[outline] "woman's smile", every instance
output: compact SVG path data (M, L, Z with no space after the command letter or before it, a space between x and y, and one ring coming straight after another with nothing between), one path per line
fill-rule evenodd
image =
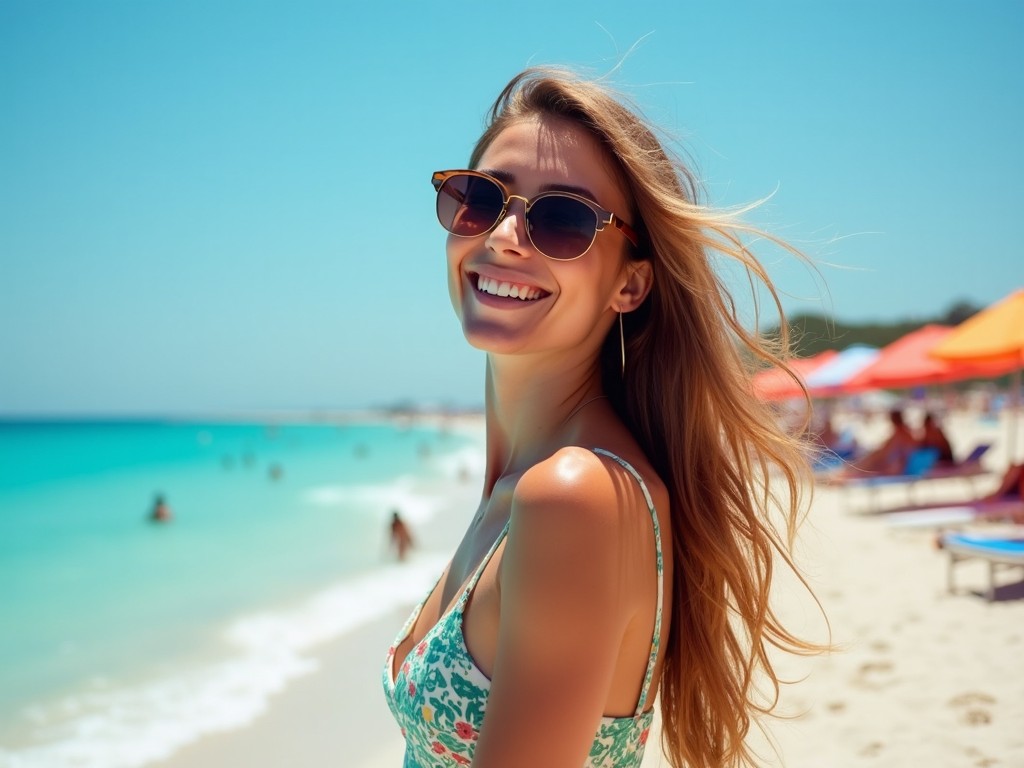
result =
M527 285L521 285L504 281L500 282L477 274L477 290L493 296L509 297L523 301L532 301L540 298L542 294L541 290Z
M466 277L471 293L477 300L486 305L505 308L534 303L551 295L550 292L524 279L505 275L488 275L474 271L467 271Z

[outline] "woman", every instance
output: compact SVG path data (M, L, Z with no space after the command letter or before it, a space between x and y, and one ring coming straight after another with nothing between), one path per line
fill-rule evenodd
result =
M505 87L465 170L434 173L438 217L446 229L449 293L468 342L487 352L486 391L487 460L481 504L449 566L390 648L384 675L385 694L407 741L406 766L637 766L647 740L656 693L660 693L664 746L674 765L719 766L749 758L742 741L753 716L772 707L755 701L753 676L763 672L778 692L766 647L810 650L781 626L767 604L773 556L789 561L781 536L768 521L770 467L784 487L787 534L793 536L802 453L750 394L749 377L736 342L763 360L776 359L736 320L731 300L708 264L710 251L728 254L765 279L727 217L696 205L693 180L667 156L650 130L603 87L561 71L527 70Z

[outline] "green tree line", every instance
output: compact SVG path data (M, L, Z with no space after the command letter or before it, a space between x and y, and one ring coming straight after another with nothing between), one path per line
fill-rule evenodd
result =
M929 324L956 326L982 309L966 301L957 301L942 313L937 316L925 319L901 320L890 322L848 323L837 319L815 314L799 314L787 319L790 332L790 340L794 353L801 357L808 357L830 349L842 350L854 344L864 344L877 347L883 347L909 333ZM779 336L780 329L777 325L767 330L767 336L775 338Z

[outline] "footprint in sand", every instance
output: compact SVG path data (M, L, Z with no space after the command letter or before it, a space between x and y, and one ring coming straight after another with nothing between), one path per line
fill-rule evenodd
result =
M986 725L991 723L993 718L989 707L996 705L996 699L991 695L981 692L966 692L953 697L947 705L958 710L961 722L971 726Z
M975 747L971 747L965 750L965 753L967 757L976 759L972 765L976 768L988 768L999 764L999 760L988 756Z
M875 757L879 755L884 748L884 744L881 742L871 742L860 750L859 755L866 757Z
M861 664L852 680L853 684L864 688L879 689L891 685L894 681L891 677L894 667L891 662L884 660L866 662Z

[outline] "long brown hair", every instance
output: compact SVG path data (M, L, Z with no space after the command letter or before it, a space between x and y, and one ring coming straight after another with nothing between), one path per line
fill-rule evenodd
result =
M777 705L780 682L768 654L773 647L803 655L820 649L788 632L771 608L769 594L776 557L800 576L789 554L799 519L807 462L800 443L781 430L768 407L752 396L749 359L785 366L786 328L779 299L764 269L743 242L753 233L785 247L783 242L743 225L733 213L715 211L698 203L699 186L682 162L669 155L648 125L607 87L562 70L528 69L514 78L499 95L470 160L473 168L497 134L516 121L540 115L567 119L589 131L606 147L632 205L632 222L641 239L631 257L651 260L654 286L642 306L625 317L627 370L621 371L618 327L606 339L601 361L605 390L670 492L674 555L673 612L660 691L664 749L672 765L716 768L753 762L744 740L757 715L770 713ZM767 340L743 326L728 290L710 263L714 253L734 259L766 287L780 316L781 339ZM772 693L763 701L758 682L766 676ZM771 521L781 510L781 528Z

